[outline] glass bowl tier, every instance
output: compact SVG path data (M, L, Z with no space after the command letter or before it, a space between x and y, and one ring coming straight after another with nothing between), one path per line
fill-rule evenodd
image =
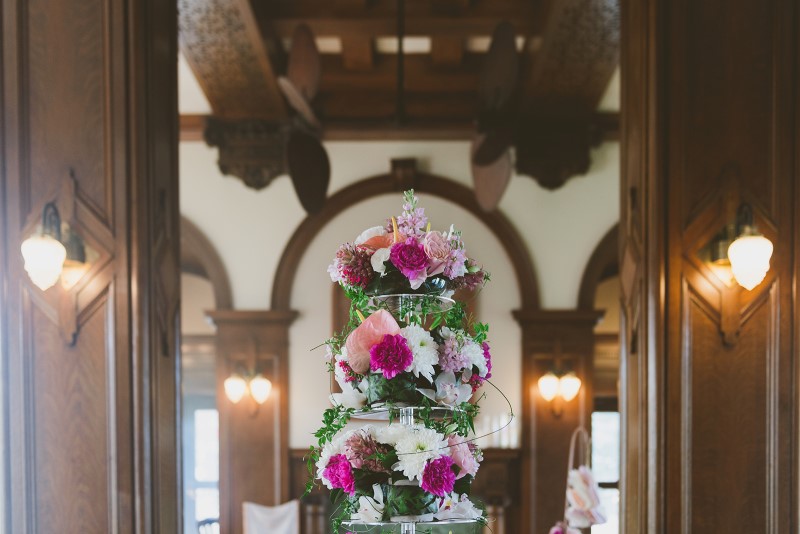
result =
M421 317L435 315L447 312L455 303L454 299L434 294L399 294L393 294L379 295L370 297L368 305L370 312L380 309L388 310L394 317L402 319L412 316Z
M362 522L343 522L339 534L350 532L354 534L480 534L484 527L478 520L452 519L448 520L425 522L378 522L374 523Z
M462 409L457 407L443 406L437 406L429 408L417 406L385 406L373 408L367 411L356 411L351 415L351 419L355 419L373 421L397 421L402 424L413 424L423 419L430 419L440 421L452 419L464 413ZM429 411L429 416L425 418L424 413Z

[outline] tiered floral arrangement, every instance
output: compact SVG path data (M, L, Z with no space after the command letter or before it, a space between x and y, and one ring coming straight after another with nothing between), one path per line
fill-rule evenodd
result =
M308 468L331 492L340 509L334 524L337 532L342 520L350 526L356 523L415 522L465 520L475 525L484 515L468 498L470 485L483 456L468 438L478 409L475 393L491 375L491 356L486 337L488 326L469 319L462 304L450 299L456 289L479 289L489 277L467 254L460 234L451 227L448 232L432 231L413 191L406 192L402 215L363 232L355 241L341 246L328 270L333 281L341 284L351 301L350 320L344 331L326 341L329 368L343 392L330 395L333 406L324 413L323 427L317 432L318 447L312 447ZM350 418L369 418L380 414L389 419L388 427L344 428Z

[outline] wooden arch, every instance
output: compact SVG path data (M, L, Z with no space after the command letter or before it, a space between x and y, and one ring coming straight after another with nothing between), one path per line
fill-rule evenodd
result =
M413 187L417 192L429 194L451 202L461 207L483 222L499 241L511 260L521 294L521 310L539 310L538 280L527 247L507 217L498 211L488 213L483 211L476 202L472 190L451 180L433 175L417 172L414 160L392 160L392 173L368 178L346 187L329 198L320 212L307 217L295 231L283 252L274 279L271 303L272 310L290 310L291 296L295 275L308 245L319 231L339 214L361 201L383 194L399 192Z
M232 291L226 269L218 253L213 245L203 232L193 223L185 217L181 216L180 240L181 272L193 274L206 278L211 282L214 293L216 309L229 309L233 307Z
M579 291L578 310L593 310L596 290L599 283L619 273L619 256L618 243L619 225L615 224L597 245L590 258L584 271Z

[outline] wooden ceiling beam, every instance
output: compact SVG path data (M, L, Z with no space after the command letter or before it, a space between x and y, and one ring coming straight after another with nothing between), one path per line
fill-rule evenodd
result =
M433 64L437 66L444 66L448 67L457 66L461 64L464 54L464 49L465 45L464 40L456 36L433 37L431 44L431 59Z
M420 54L406 55L404 61L406 90L413 92L457 92L472 93L477 99L478 77L484 54L465 54L460 64L444 69L435 64L431 56ZM396 86L397 56L377 55L372 69L367 71L351 71L346 68L342 55L322 55L322 78L320 88L320 92L332 92L352 90L394 90Z
M542 3L539 14L545 21L541 39L536 49L526 47L523 63L526 67L522 77L523 107L530 112L559 114L568 109L584 114L593 113L606 89L619 62L620 26L620 0L560 0Z
M393 16L385 17L353 18L344 19L332 17L313 17L307 18L290 18L272 19L271 23L277 36L283 39L289 39L295 27L303 22L308 25L317 37L358 36L373 38L396 35L397 21ZM506 17L480 17L466 16L462 17L427 16L423 17L407 17L405 28L406 36L459 36L463 38L491 35L496 25L506 19ZM520 19L514 23L518 35L534 35L537 25L529 19Z
M474 123L470 120L410 120L401 125L392 120L382 119L364 119L360 120L329 120L324 123L323 139L327 141L345 140L350 141L391 140L471 140L474 135ZM180 115L180 141L202 141L206 117L202 115L185 115ZM595 123L602 126L602 140L607 141L619 140L619 115L615 113L598 113L594 115Z
M374 45L372 39L366 37L356 36L343 36L341 40L342 46L342 63L345 69L349 71L369 71L373 68L374 62Z
M286 119L288 114L264 40L260 33L248 0L179 0L179 34L180 48L212 108L216 116L230 119L247 118L257 118L275 120Z

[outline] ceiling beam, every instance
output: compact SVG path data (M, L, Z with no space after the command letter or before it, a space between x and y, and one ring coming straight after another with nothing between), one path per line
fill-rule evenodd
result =
M253 118L280 120L288 117L286 107L276 81L276 74L259 30L248 0L179 0L179 27L180 47L199 84L206 96L216 116L230 119Z
M522 78L523 108L531 112L547 114L552 113L561 114L568 110L584 114L594 112L619 62L620 26L620 0L560 0L543 3L541 12L545 22L541 41L536 49L527 46L522 58L525 69Z
M327 141L411 140L471 140L474 135L474 125L473 121L433 120L411 120L401 126L390 120L376 120L336 120L326 121L323 132L323 139ZM203 134L205 127L206 115L180 115L180 141L203 141ZM593 120L602 130L602 141L615 141L619 139L619 115L615 113L596 113Z

